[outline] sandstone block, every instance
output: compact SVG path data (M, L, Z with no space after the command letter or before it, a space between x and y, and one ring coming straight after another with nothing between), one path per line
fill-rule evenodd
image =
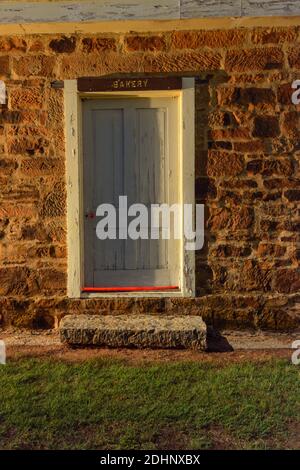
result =
M40 89L36 88L20 88L11 90L10 95L10 108L16 110L23 110L28 108L31 109L40 109L44 101L43 94Z
M42 40L36 39L38 40L33 39L30 43L29 47L29 51L32 52L44 52L45 50L45 45Z
M291 84L292 83L288 82L280 85L277 90L277 99L280 104L285 105L291 105L291 95L294 90L292 89Z
M7 76L9 73L9 57L7 56L1 56L0 59L0 76Z
M9 154L27 154L31 155L38 154L45 154L46 150L49 145L49 141L42 135L38 131L37 127L21 126L23 127L15 126L11 126L7 134L7 150Z
M256 174L260 173L264 176L280 175L281 176L290 176L294 173L294 169L293 162L288 159L274 159L270 160L264 159L266 160L252 160L247 163L247 171L252 174Z
M299 201L300 201L300 189L289 189L291 190L285 191L284 195L290 202Z
M285 42L292 42L296 41L298 33L297 28L291 26L287 28L266 28L268 29L262 28L255 30L251 35L251 39L253 43L258 44L281 44Z
M198 71L219 70L221 67L221 54L209 51L193 51L175 54L162 53L150 55L150 53L144 60L143 62L144 72L171 72Z
M225 208L227 207L221 208L211 209L211 213L210 217L208 221L208 226L214 231L226 229L230 230L232 232L239 230L248 229L253 225L254 217L254 212L252 208L248 207L240 207L238 206L231 209Z
M69 315L63 318L60 324L60 336L62 341L72 345L78 345L85 346L90 345L97 346L120 347L153 348L180 348L202 350L206 349L206 326L200 316L158 316L157 315L97 315Z
M20 172L25 176L35 177L48 176L55 176L59 177L63 174L64 170L64 163L61 159L55 158L37 159L27 158L23 159L20 165Z
M300 67L300 49L299 45L295 46L295 44L292 48L288 49L287 54L289 64L291 68L299 69Z
M36 202L21 203L20 202L17 204L13 201L5 201L5 204L1 204L0 207L0 217L6 217L10 218L14 217L17 218L24 217L33 218L37 217L38 213L38 208Z
M231 153L220 151L211 150L208 155L207 174L211 177L231 176L235 176L239 174L243 171L244 167L244 161L243 157L235 153Z
M0 159L0 168L1 176L6 175L12 175L18 167L18 163L16 160L8 159Z
M166 44L164 36L147 36L133 35L125 38L125 46L128 51L162 51L166 49Z
M44 216L52 217L61 216L65 215L66 195L64 183L57 182L54 186L51 192L46 196L43 206L42 212Z
M229 43L232 46L236 46L241 45L245 42L247 35L247 31L237 30L233 30L197 31L177 31L172 33L171 40L171 47L175 49L198 49L204 47L219 48L223 48L225 44Z
M300 186L300 180L289 178L268 178L263 181L263 184L266 189L273 190L279 188L299 188ZM279 207L277 207L279 213L281 209L279 205Z
M209 139L218 141L221 140L227 141L228 140L246 140L251 138L250 131L248 128L238 127L240 128L236 128L218 129L210 130L208 135Z
M282 130L285 135L293 139L300 139L300 112L295 111L291 111L291 112L284 113L283 118Z
M249 87L245 88L237 87L235 88L225 88L220 91L220 96L222 104L228 105L253 106L258 107L258 106L267 104L271 105L275 105L276 99L275 93L269 88Z
M282 269L276 271L274 281L274 289L279 292L284 293L294 293L299 292L300 288L300 269Z
M16 74L20 77L26 77L35 76L52 78L56 76L54 70L57 59L54 56L38 55L36 56L28 56L16 58L13 58L13 69ZM1 70L1 60L0 62L0 72Z
M10 296L17 295L24 295L28 294L28 284L30 277L30 272L28 268L22 267L4 267L0 269L0 295Z
M250 246L224 244L220 244L215 247L212 248L211 253L210 253L212 257L216 257L216 258L220 257L222 258L235 257L233 258L242 257L246 257L250 255L252 250Z
M268 145L262 140L257 140L251 139L253 140L244 141L240 141L234 142L233 147L236 152L246 153L259 152L264 152L268 150Z
M49 295L57 295L64 294L66 289L67 274L64 270L59 270L54 267L53 268L49 267L44 269L39 270L38 277L39 275L39 280L40 290Z
M239 95L237 99L238 103L246 105L252 104L252 105L256 106L260 104L266 104L266 103L274 105L276 101L275 93L269 88L265 88L252 87L243 89L241 88L237 89Z
M231 50L227 52L225 60L225 70L240 72L252 71L269 70L275 69L282 68L284 63L284 56L283 52L280 48L272 47L255 48L249 50L247 49L243 50L239 49L235 50Z
M120 54L110 50L107 51L103 51L100 55L97 50L89 54L76 53L68 55L62 57L60 67L61 80L62 79L72 78L80 76L98 76L113 73L128 73L132 72L136 73L144 71L144 58L139 54L132 54L128 55L124 54Z
M27 48L27 44L26 40L22 38L15 37L13 38L6 38L0 39L0 52L25 52Z
M19 181L18 184L11 187L9 186L3 189L1 195L3 200L7 201L7 200L16 202L17 203L21 202L30 201L30 202L39 200L39 193L38 189L35 185L28 183L23 183L21 186Z
M280 130L278 118L275 116L257 116L254 120L254 128L253 135L254 137L258 137L267 138L276 137L280 135Z
M55 52L58 53L73 53L76 47L76 38L74 37L69 37L63 36L63 37L56 39L51 40L49 44L49 48Z
M224 112L217 110L219 111L214 111L210 113L209 113L207 121L207 123L210 128L221 128L233 125L237 125L238 124L236 119L232 112Z
M268 291L270 287L271 271L267 269L264 269L263 265L260 264L255 261L248 259L247 258L243 264L240 267L237 274L236 284L234 286L234 290L241 290L250 291L255 290Z
M10 111L6 109L2 109L0 113L0 124L15 124L19 123L22 119L22 116L20 112L18 111Z
M285 246L269 243L262 242L258 245L257 252L258 256L265 257L271 256L272 257L280 257L284 256L286 252L286 248Z
M115 51L117 50L117 46L116 39L112 37L102 37L100 38L83 38L82 41L82 51L86 53L106 51L112 50L110 51Z

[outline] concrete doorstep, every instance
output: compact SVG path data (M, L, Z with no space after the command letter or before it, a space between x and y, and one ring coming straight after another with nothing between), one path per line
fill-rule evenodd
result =
M202 350L206 350L207 346L207 329L206 325L200 316L178 316L136 315L67 315L62 320L60 324L60 337L62 342L76 346L86 346L90 345L95 346L147 348L168 348Z

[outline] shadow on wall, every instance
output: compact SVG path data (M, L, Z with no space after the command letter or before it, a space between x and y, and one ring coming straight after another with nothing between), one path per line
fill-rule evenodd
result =
M208 167L208 153L210 149L215 150L229 149L231 144L228 142L214 140L210 125L215 123L221 127L231 126L233 123L230 113L218 110L218 106L217 87L221 84L227 82L229 78L224 71L217 71L204 74L196 79L195 94L195 193L196 203L205 205L205 242L204 247L200 251L196 253L196 295L199 296L207 295L215 291L214 280L214 273L210 262L210 247L215 241L215 235L209 230L210 208L211 204L217 197L217 187L213 178L211 178L211 171ZM219 288L222 284L222 280L225 280L225 270L222 276L222 268L215 263L215 268L219 270L218 275Z

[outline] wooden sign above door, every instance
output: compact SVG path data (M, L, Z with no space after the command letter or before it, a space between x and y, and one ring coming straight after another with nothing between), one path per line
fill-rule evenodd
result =
M105 91L109 92L153 90L176 90L182 88L182 77L157 77L135 76L133 77L109 78L85 77L77 79L78 87L78 91L83 92L96 92Z

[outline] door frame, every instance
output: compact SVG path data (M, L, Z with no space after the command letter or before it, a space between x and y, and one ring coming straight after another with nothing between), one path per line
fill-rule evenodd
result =
M106 292L100 292L94 293L82 292L84 267L84 217L83 194L83 174L82 111L82 99L87 98L98 98L142 97L165 98L175 96L179 99L179 151L181 198L181 204L195 204L195 78L182 78L182 86L180 90L127 91L83 92L78 92L77 80L64 80L65 127L66 161L67 201L67 228L68 270L67 295L71 298L106 297L195 297L195 252L184 249L186 242L182 226L181 260L181 287L180 291Z

